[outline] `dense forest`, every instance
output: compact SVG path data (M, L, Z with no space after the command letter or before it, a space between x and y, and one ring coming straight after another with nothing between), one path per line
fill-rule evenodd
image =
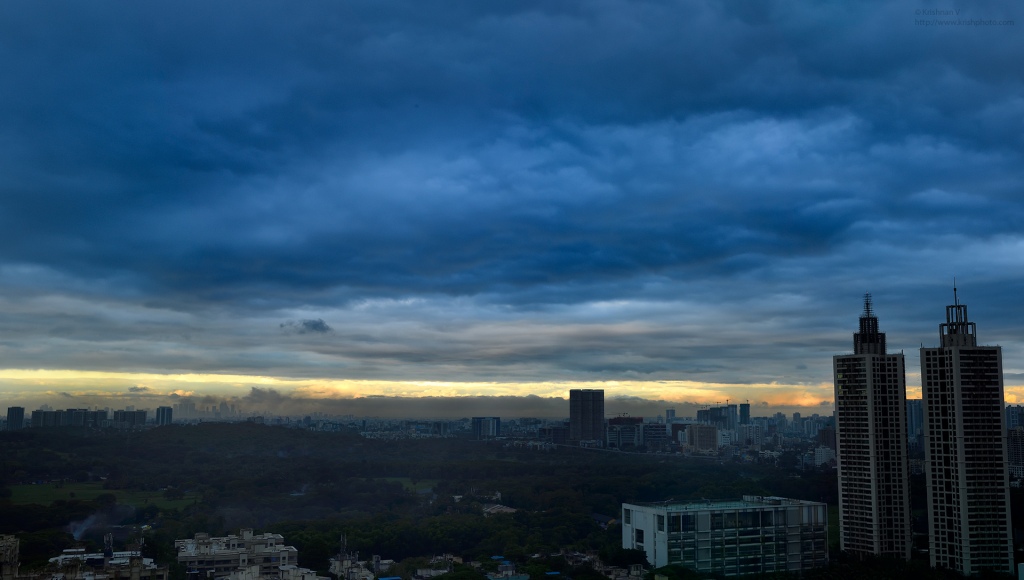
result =
M353 433L326 433L247 423L174 425L132 433L47 429L0 433L0 533L19 535L23 564L39 565L64 548L78 544L98 548L103 534L115 530L124 542L144 534L146 554L173 563L173 540L201 532L222 535L244 527L279 533L299 549L301 565L324 573L343 533L351 551L397 560L449 553L471 560L500 555L525 563L561 550L597 551L606 562L624 565L637 561L637 553L621 549L620 529L614 522L622 503L670 500L734 499L745 494L772 495L837 503L837 484L833 471L798 472L786 467L657 454L626 454L567 448L545 451L521 449L498 441L483 442L460 439L370 440ZM485 516L482 508L493 502L516 509L515 513ZM684 579L685 571L667 571L667 575ZM558 569L557 563L548 562L542 570ZM41 498L27 504L29 491Z

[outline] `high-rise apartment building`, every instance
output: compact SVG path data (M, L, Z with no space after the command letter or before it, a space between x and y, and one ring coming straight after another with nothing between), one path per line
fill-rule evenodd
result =
M24 426L24 415L25 411L24 407L8 407L7 412L7 430L12 431L22 429Z
M836 411L836 437L839 490L840 546L843 551L856 555L876 555L910 559L912 538L905 414L905 366L903 354L887 354L885 333L879 332L878 319L874 314L870 295L866 295L858 332L853 335L854 354L833 356Z
M472 439L477 440L493 439L501 436L501 422L500 417L471 417L471 435Z
M966 305L959 304L954 287L954 304L946 307L946 322L939 325L940 347L920 350L922 384L930 550L930 564L949 568L968 576L989 569L1011 574L1014 560L1010 514L1001 348L997 346L977 346L976 324L968 321Z
M920 399L908 399L906 402L907 416L907 434L911 439L915 439L923 435L923 401Z
M173 422L173 411L172 407L166 406L159 406L156 411L156 424L159 426L171 425Z
M570 439L576 441L605 441L604 410L604 390L596 389L572 389L570 393Z

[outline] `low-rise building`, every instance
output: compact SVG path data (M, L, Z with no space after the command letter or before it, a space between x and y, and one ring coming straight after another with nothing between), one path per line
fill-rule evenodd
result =
M66 549L59 555L50 559L44 568L33 571L20 570L19 540L14 536L4 535L0 537L0 580L115 580L119 579L142 580L168 580L169 568L165 565L157 565L152 558L143 558L139 549L113 551L111 535L105 537L105 547L103 552L89 553L83 548Z
M272 533L254 534L252 529L242 529L239 535L230 535L223 537L211 537L206 533L197 533L193 539L176 540L177 561L185 566L190 575L195 574L200 578L224 578L238 572L247 578L256 572L251 569L258 565L260 578L285 578L282 567L295 566L298 562L298 553L296 547L285 545L282 535Z
M827 504L775 497L746 496L740 501L685 503L622 504L622 548L644 550L650 563L656 567L679 564L700 572L722 574L726 576L804 570L826 565L828 561L827 534Z

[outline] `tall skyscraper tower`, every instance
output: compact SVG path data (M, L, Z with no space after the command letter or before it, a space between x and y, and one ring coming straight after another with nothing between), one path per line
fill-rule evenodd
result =
M856 555L879 555L909 560L911 552L912 539L906 432L905 402L906 396L904 354L887 354L885 334L878 331L878 321L873 312L870 294L866 294L858 332L853 335L854 354L833 356L836 411L836 442L839 486L840 546L843 551Z
M966 305L959 304L954 287L954 304L946 307L946 322L939 325L941 347L921 349L923 408L931 566L945 566L968 576L987 569L1012 573L1013 559L1007 465L1001 348L997 346L977 346L976 325L968 321Z
M571 440L580 441L592 441L597 440L603 443L606 439L604 423L604 391L597 389L572 389L570 393L570 431L569 436Z

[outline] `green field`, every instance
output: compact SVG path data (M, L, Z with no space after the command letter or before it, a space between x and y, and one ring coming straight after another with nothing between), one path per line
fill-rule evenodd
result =
M16 485L10 486L12 492L11 499L12 504L21 505L32 504L49 505L58 500L93 500L104 494L113 494L117 499L117 503L140 508L150 505L154 505L161 509L180 509L192 504L197 498L190 494L181 499L170 500L164 497L163 493L156 491L116 490L104 489L101 482L88 482L87 483L41 484Z
M440 480L436 479L428 479L416 480L414 484L413 479L406 477L384 477L383 480L401 483L404 488L408 491L415 492L419 490L431 489L438 484Z

